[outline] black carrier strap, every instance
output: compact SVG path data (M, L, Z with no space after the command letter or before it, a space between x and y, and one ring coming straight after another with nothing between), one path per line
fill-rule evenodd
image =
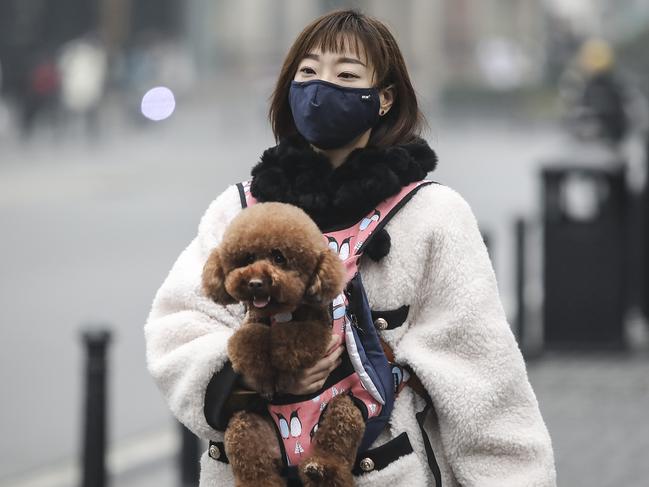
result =
M420 429L429 467L435 479L436 487L442 487L441 472L427 434L424 428L424 425L427 414L432 408L432 404L427 401L425 408L415 415Z
M384 319L387 323L387 327L385 329L389 330L397 328L402 325L405 321L408 315L409 309L409 305L404 305L397 309L391 310L381 311L371 310L372 321L374 322L380 318Z
M393 462L399 458L413 452L407 433L404 432L386 443L373 449L361 453L356 459L352 472L355 475L361 475L366 472L363 468L363 461L372 460L373 467L372 471L379 471L387 467Z

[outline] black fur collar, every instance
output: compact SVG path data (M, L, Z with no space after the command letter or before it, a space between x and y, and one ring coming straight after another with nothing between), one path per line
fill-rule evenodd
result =
M325 156L313 150L301 136L293 136L268 149L262 154L260 162L252 169L251 193L259 201L276 201L290 203L303 209L318 225L323 232L350 225L358 221L383 200L399 192L403 186L424 179L428 173L436 168L437 162L436 154L422 138L409 143L385 148L366 147L352 151L345 162L334 170Z

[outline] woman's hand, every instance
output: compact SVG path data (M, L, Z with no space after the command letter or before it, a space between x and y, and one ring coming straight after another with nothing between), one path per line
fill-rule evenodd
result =
M277 387L278 391L295 395L300 395L309 394L318 391L324 384L329 375L341 362L341 356L345 349L340 335L334 335L330 341L327 353L311 368L305 369L296 374L279 377Z

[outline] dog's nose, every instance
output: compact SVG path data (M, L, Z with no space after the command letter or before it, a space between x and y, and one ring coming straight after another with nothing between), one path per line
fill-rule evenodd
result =
M254 278L248 282L248 287L251 289L260 289L263 285L262 279Z

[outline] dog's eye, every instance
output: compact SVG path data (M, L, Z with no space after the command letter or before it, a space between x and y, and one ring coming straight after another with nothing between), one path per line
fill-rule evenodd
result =
M250 253L246 253L246 254L240 256L237 260L237 266L240 267L246 266L251 264L255 262L256 258L255 254Z
M283 254L279 250L275 249L274 248L271 252L272 259L274 263L278 264L282 264L286 263L286 259Z

